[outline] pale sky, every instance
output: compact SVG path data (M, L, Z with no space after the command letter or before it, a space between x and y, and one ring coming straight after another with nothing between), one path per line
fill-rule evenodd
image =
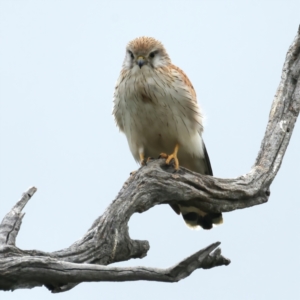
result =
M144 35L155 37L164 44L173 62L185 71L195 87L199 102L206 116L204 136L215 176L226 178L236 177L248 172L255 161L265 129L271 104L280 80L281 72L286 53L296 34L300 21L300 1L124 1L32 1L0 1L0 220L8 212L28 187L35 186L39 189L24 210L26 214L16 242L19 248L53 251L65 248L81 237L117 194L130 172L138 168L129 150L125 136L118 131L111 114L113 89L121 68L127 42L136 37ZM180 299L265 300L300 299L300 248L299 231L300 191L300 127L297 123L280 170L271 188L271 197L267 204L224 214L224 224L209 231L193 231L188 229L181 218L175 214L168 205L158 206L142 214L134 215L128 224L131 238L148 240L151 247L147 257L118 264L129 266L169 267L186 257L214 242L221 241L222 253L233 262L228 266L196 271L186 279L174 284L152 282L98 283L83 283L67 293L52 295L45 287L11 292L0 292L0 300L57 299L125 299Z

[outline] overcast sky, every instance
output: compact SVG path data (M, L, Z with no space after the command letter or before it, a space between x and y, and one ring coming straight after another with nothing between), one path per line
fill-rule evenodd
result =
M39 190L24 209L26 213L16 244L22 249L57 250L67 247L81 237L114 198L131 171L138 168L129 150L125 136L118 132L111 114L113 89L121 68L127 41L142 35L153 36L163 42L173 62L185 71L195 87L199 102L206 116L204 137L216 177L231 178L247 173L255 161L265 129L271 104L281 77L281 72L286 53L296 34L300 21L300 1L133 1L8 1L0 0L0 220L7 213L29 186L36 186ZM300 299L300 248L299 231L300 191L300 127L298 121L279 172L272 186L269 203L247 209L224 214L224 224L210 231L190 231L169 206L158 206L145 213L133 216L129 224L130 236L135 239L149 240L151 248L147 257L118 264L129 266L141 265L164 268L173 265L184 258L214 242L221 241L222 253L232 261L231 265L210 270L198 270L185 280L174 284L150 282L108 283L89 283L81 284L69 292L53 295L44 287L12 292L0 292L0 298L13 300L42 299L183 299L256 299Z

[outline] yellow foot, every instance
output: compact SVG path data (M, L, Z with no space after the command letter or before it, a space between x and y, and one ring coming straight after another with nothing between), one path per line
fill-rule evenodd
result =
M144 155L144 153L140 153L140 162L141 166L146 166L148 162L152 159L154 158L149 156L147 159L146 159Z
M153 159L152 157L148 157L147 159L144 158L144 154L140 154L140 162L141 166L143 166L147 165L147 163Z
M178 170L179 168L179 161L177 157L178 150L180 145L176 144L174 151L172 154L168 155L165 153L161 153L159 157L161 158L165 158L166 160L166 164L168 164L169 165L172 160L174 160L174 164L175 170Z
M169 156L165 153L161 153L159 156L159 158L163 158L167 159L168 157Z
M152 157L148 157L146 161L146 164L152 160L154 159Z
M139 154L140 158L140 165L142 166L146 165L146 160L145 162L144 154L142 153Z

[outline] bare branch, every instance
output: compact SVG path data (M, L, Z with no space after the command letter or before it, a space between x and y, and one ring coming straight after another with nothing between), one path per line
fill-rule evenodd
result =
M37 190L35 187L31 187L26 193L23 193L22 197L16 204L12 209L4 218L1 223L0 228L0 245L6 244L9 245L15 245L15 241L21 225L23 216L26 214L20 212L22 212L22 210L36 191Z
M144 267L124 268L100 266L89 264L78 264L60 261L49 258L47 259L39 257L22 257L17 260L10 257L5 259L0 265L0 273L5 272L5 277L1 279L0 289L14 289L16 273L19 273L18 277L22 278L22 283L19 279L16 285L16 289L22 285L27 288L38 286L45 285L55 293L68 290L68 283L72 283L76 284L81 282L104 281L132 281L141 280L171 282L176 282L190 275L195 270L199 268L208 269L220 265L228 265L230 261L222 257L219 249L210 254L221 243L215 243L189 257L173 267L168 269L148 268ZM5 268L9 265L9 269Z
M60 292L69 290L82 281L105 281L150 280L172 282L180 280L188 276L195 270L199 268L210 268L222 265L227 265L231 262L221 255L220 249L215 250L219 243L214 244L196 253L175 266L166 270L141 267L133 268L114 268L106 266L112 263L146 256L149 249L149 241L132 240L129 235L128 228L128 222L133 213L141 213L156 205L165 204L183 203L198 207L208 212L226 212L249 207L267 202L270 195L270 186L279 169L293 131L300 109L300 31L288 51L284 65L280 84L271 108L269 120L257 159L249 173L234 179L224 179L201 175L182 168L175 174L172 166L167 166L163 159L150 161L147 166L141 168L126 181L115 200L111 203L102 216L97 219L84 237L65 249L50 253L35 250L23 251L14 246L24 213L20 212L37 189L32 188L27 191L13 209L5 216L0 228L0 289L5 290L34 287L44 284L53 292Z

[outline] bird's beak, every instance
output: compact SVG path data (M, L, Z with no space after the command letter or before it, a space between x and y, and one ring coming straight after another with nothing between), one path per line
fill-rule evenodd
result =
M140 56L139 58L138 56L137 63L140 68L145 64L145 60L144 57Z

